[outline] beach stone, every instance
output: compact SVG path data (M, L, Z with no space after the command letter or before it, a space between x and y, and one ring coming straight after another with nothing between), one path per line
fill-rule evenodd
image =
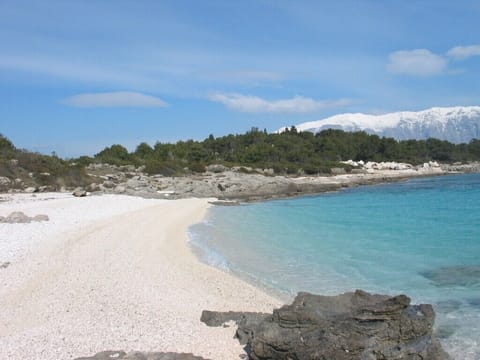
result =
M135 352L127 353L123 351L103 351L91 357L84 357L73 359L76 360L110 360L114 359L131 360L206 360L204 358L190 354L183 353L161 352Z
M32 221L35 221L39 222L44 221L49 221L49 219L48 215L42 214L41 214L34 216L32 219Z
M27 223L31 222L32 219L26 215L22 212L12 212L12 213L5 218L4 217L4 222L9 223Z
M23 191L26 193L34 193L38 191L36 187L28 187Z
M87 194L86 190L85 190L81 188L77 188L73 191L72 195L76 197L83 197L87 196Z
M431 305L410 305L410 298L404 295L392 297L383 295L373 295L358 289L357 291L334 296L323 296L306 293L299 293L291 305L286 305L273 311L271 315L260 314L256 321L250 317L238 320L238 314L234 314L238 325L237 337L245 342L251 360L327 359L344 360L370 359L397 360L403 359L446 360L451 358L444 351L432 331L435 315ZM214 325L219 322L220 317L214 318L211 313L201 317Z
M26 215L22 212L12 212L11 214L6 217L1 216L0 219L0 223L29 223L33 221L48 221L49 217L48 216L43 214L37 215L34 217L30 217Z

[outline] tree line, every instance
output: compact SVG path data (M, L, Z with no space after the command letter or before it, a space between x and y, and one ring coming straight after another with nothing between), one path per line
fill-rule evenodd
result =
M202 141L189 140L172 143L164 143L158 142L152 146L144 142L138 145L134 151L129 151L119 143L107 147L92 157L86 156L65 160L54 155L43 155L18 149L5 137L0 134L0 176L9 176L8 159L16 159L26 171L49 173L59 176L81 177L85 166L91 163L107 163L115 165L127 165L144 166L147 173L173 176L192 172L203 172L208 164L222 164L226 166L238 166L264 169L269 168L278 174L308 174L329 173L332 167L349 167L339 162L351 159L357 161L394 161L415 164L431 161L435 161L451 163L456 162L480 161L480 139L475 139L466 144L456 144L436 139L398 141L392 138L381 137L363 132L345 132L341 130L328 129L316 134L297 131L294 126L281 133L269 133L265 130L253 128L244 134L232 134L216 138L212 135Z
M105 148L92 158L83 160L102 162L120 165L133 164L137 166L145 166L147 172L168 175L180 174L186 170L202 172L207 164L219 163L229 166L241 166L257 168L270 168L279 174L304 174L329 173L332 167L348 167L338 162L351 159L357 161L394 161L415 164L431 161L447 162L448 163L480 160L480 140L476 139L467 144L456 144L436 139L398 141L392 138L381 137L363 132L348 132L330 129L314 134L310 132L298 132L294 126L281 133L268 133L257 128L253 128L244 134L228 135L216 138L212 135L202 141L179 141L173 144L157 142L154 146L144 143L139 144L133 152L118 144Z

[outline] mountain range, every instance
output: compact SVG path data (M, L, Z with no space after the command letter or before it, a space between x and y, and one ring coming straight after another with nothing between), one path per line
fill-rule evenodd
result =
M298 131L310 131L316 133L326 129L340 129L346 131L364 131L370 134L376 134L380 136L392 137L398 140L435 138L455 143L468 143L471 139L480 138L480 106L458 107L435 107L418 112L406 111L375 115L359 113L349 113L337 115L320 120L302 123L295 126ZM284 127L278 131L284 131Z

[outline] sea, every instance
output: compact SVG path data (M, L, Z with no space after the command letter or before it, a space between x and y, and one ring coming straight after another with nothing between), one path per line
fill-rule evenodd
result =
M357 289L384 294L405 294L412 298L412 303L431 303L436 311L435 331L445 350L458 360L480 360L480 174L464 174L412 179L408 181L350 188L341 191L291 199L267 201L237 206L215 206L211 208L203 222L192 226L189 230L191 245L202 260L242 278L285 299L291 299L300 290L326 295L333 295Z

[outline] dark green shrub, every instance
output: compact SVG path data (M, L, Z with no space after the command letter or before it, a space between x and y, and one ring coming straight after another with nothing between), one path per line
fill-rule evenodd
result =
M206 168L204 164L202 163L192 163L194 164L190 164L188 167L190 171L198 173L202 173L206 172Z

